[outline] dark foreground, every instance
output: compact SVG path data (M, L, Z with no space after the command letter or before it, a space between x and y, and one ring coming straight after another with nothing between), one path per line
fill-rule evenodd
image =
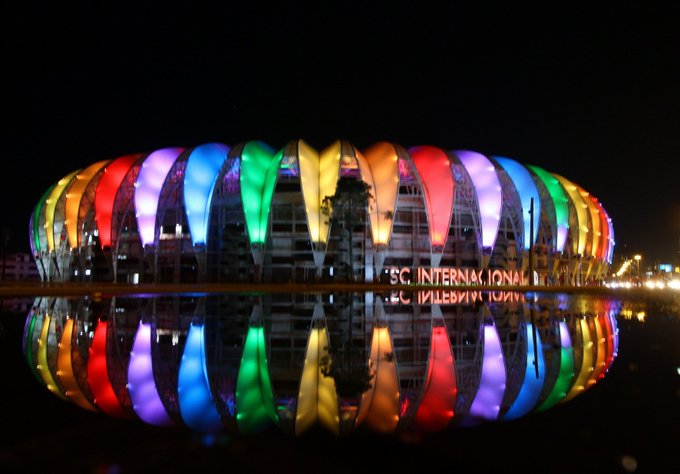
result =
M346 438L336 438L321 431L306 434L303 438L295 439L274 430L250 438L208 437L178 429L154 428L132 420L120 420L86 412L56 398L39 385L27 369L21 353L20 339L26 314L4 314L0 321L0 349L4 370L1 395L0 472L91 472L100 473L185 472L370 473L446 471L453 472L680 472L680 372L680 314L674 306L649 304L646 308L646 322L619 318L620 338L619 354L606 378L573 401L556 407L545 413L531 415L513 422L487 424L474 428L456 428L420 439L411 436L387 437L359 431Z

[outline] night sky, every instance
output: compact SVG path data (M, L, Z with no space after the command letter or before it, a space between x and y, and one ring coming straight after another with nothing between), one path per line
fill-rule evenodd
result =
M642 7L630 2L580 9L562 2L540 10L506 6L501 10L476 1L476 6L412 7L344 2L334 7L323 2L304 8L288 1L269 6L224 4L220 9L121 7L73 9L62 2L43 10L29 5L2 7L2 126L3 226L13 232L8 249L28 251L28 221L33 207L47 187L68 173L99 160L170 146L189 147L216 140L230 145L258 138L277 148L298 137L319 149L340 137L362 149L382 139L408 146L431 144L448 150L467 149L509 157L559 173L598 197L613 220L617 245L615 259L641 252L646 263L680 261L680 63L679 7L668 1Z

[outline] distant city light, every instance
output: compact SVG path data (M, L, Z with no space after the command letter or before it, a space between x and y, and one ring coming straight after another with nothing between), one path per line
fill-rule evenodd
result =
M632 262L632 260L625 260L620 268L615 275L615 276L619 277L625 274Z

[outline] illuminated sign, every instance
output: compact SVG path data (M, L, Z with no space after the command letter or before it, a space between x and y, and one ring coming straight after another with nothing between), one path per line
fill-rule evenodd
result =
M447 305L470 305L478 303L509 303L523 303L525 300L525 294L513 291L483 291L477 290L473 291L467 290L426 290L413 292L399 291L393 291L390 295L385 298L385 303L392 305L409 305L413 304L424 305L430 304Z
M385 271L390 275L390 284L394 285L399 284L408 285L412 284L423 285L439 285L444 286L467 285L523 285L528 283L523 272L518 270L488 269L478 269L447 267L439 268L417 267L413 269L409 267L387 267Z
M659 272L661 272L672 273L673 269L673 265L668 263L666 264L659 264L658 267Z

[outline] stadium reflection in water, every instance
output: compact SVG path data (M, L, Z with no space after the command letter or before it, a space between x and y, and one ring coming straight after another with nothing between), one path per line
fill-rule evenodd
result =
M568 401L604 378L618 352L617 302L604 299L516 293L448 291L417 293L175 295L102 299L37 298L27 319L23 336L25 359L39 382L57 396L88 410L162 426L182 426L201 432L225 431L246 436L275 427L297 437L316 426L342 436L363 428L382 433L409 431L424 433L494 421L514 420Z

